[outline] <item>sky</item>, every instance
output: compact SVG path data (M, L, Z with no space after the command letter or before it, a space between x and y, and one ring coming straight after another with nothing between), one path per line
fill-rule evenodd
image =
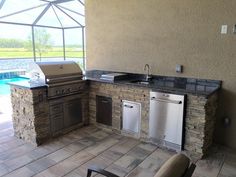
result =
M31 24L35 21L39 15L47 5L46 3L39 0L6 0L1 9L0 10L0 21L17 22ZM50 25L54 26L59 27L61 26L56 17L58 16L63 25L67 27L70 26L78 26L78 24L57 8L55 7L53 8L49 8L43 17L39 20L37 24L42 25ZM31 26L11 25L0 23L0 38L10 38L21 39L26 40L31 33ZM65 30L65 36L67 44L80 44L82 40L82 35L81 29L77 28L78 29L73 29ZM84 14L84 7L76 0L70 2L61 4L58 4L64 8L68 8L79 13ZM62 44L62 31L57 29L45 28L50 34L55 45L59 45ZM65 11L80 23L85 26L84 17L78 15L69 11ZM7 17L1 18L3 16L29 8L35 7L40 6L31 10L21 13ZM57 16L55 14L54 11L57 13ZM2 0L0 0L0 5L1 3Z

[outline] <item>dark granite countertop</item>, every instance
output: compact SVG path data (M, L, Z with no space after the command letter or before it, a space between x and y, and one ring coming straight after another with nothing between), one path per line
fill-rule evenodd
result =
M123 80L108 81L108 80L101 79L101 75L107 73L113 73L110 71L91 70L86 72L86 79L88 80L101 82L106 83L117 84L135 86L140 87L149 88L154 91L158 91L165 92L180 94L186 94L188 93L196 95L204 96L208 97L209 96L221 88L221 81L217 80L200 79L190 78L179 77L157 76L153 75L151 80L149 84L144 84L136 83L133 81L138 80L145 80L145 75L141 74L136 74L130 73L129 72L127 77L122 79Z
M145 75L141 74L139 74L127 73L127 76L126 76L120 80L110 81L102 79L101 78L102 73L103 74L111 73L115 73L111 71L92 70L90 71L86 71L86 76L85 74L84 80L87 80L100 82L114 84L134 86L146 88L148 88L154 91L169 92L169 93L184 94L190 93L191 94L206 96L207 97L215 92L221 88L221 81L217 80L200 79L190 78L179 77L159 76L153 75L152 78L151 82L148 84L142 84L133 82L133 81L138 80L145 80ZM20 82L16 82L8 83L9 85L28 89L36 89L45 88L48 86L44 83L41 83L25 81L18 81Z
M27 80L28 81L22 81L12 82L8 83L9 85L21 88L30 89L38 89L45 88L48 86L44 83L36 82L31 82Z

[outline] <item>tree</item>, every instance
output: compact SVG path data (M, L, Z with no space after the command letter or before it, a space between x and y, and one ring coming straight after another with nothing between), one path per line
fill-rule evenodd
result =
M34 31L35 50L36 54L38 54L40 58L40 62L41 60L42 54L45 53L46 53L52 48L53 42L51 39L51 35L44 29L36 28ZM28 38L28 44L27 42L26 48L28 48L32 49L32 37L30 34Z
M16 39L10 39L0 38L0 48L23 48L24 46L25 41L24 40Z

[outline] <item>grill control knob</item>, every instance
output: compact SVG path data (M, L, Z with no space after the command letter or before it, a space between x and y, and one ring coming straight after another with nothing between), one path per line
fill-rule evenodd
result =
M62 88L62 94L66 93L65 92L64 88L63 90Z
M67 91L67 93L70 93L71 92L71 88L68 88Z
M59 95L60 93L60 91L58 89L56 92L56 95Z

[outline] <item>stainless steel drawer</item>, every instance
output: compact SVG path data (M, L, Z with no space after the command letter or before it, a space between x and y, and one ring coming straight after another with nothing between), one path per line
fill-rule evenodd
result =
M122 107L123 111L122 115L123 121L122 119L123 126L122 124L122 129L128 132L133 133L139 134L140 133L141 111L141 104L136 102L134 102L123 100L122 103Z

